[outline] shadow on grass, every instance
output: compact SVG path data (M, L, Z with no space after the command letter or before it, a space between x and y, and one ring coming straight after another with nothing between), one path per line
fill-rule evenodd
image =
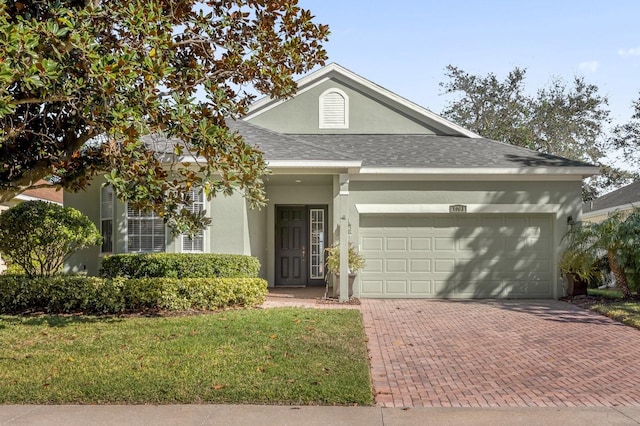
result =
M21 325L32 326L39 326L46 325L50 327L64 327L77 324L108 323L122 322L122 318L114 316L92 316L76 314L62 315L36 314L27 314L23 315L0 315L0 330L11 326Z

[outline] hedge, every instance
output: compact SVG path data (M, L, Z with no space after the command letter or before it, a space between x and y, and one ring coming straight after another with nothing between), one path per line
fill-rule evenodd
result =
M42 311L55 314L64 313L111 314L156 311L213 310L236 306L256 306L264 302L267 292L267 282L259 278L153 278L131 279L120 278L106 279L95 277L60 275L47 278L30 278L19 275L2 275L0 279L0 313L21 313L27 311Z
M253 257L244 255L216 254L200 254L182 253L178 254L166 253L151 253L149 254L118 254L105 256L103 260L100 275L106 278L122 277L133 278L156 277L185 278L209 278L214 277L237 278L257 278L260 267L259 260Z

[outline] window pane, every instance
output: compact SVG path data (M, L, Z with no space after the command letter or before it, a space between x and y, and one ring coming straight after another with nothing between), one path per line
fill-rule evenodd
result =
M101 231L103 242L100 250L104 253L109 253L113 251L113 237L112 239L113 231L113 220L101 220Z
M166 250L165 239L165 227L162 219L157 216L152 210L147 210L142 212L134 209L127 205L127 233L128 239L127 250L133 252L162 252Z

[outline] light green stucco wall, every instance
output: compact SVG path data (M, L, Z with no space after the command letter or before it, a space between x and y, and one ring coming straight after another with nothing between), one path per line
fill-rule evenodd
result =
M81 191L77 193L72 193L65 191L63 194L63 203L65 207L72 207L79 210L88 217L96 226L100 231L100 194L101 178L95 178L85 191ZM81 250L72 255L65 265L65 270L69 272L85 272L89 275L97 275L99 267L100 257L100 247L97 246Z
M358 180L359 176L351 176L348 189L347 203L348 221L351 225L350 241L357 245L359 241L360 214L356 208L356 204L392 204L425 205L435 204L526 205L560 205L556 212L549 214L552 224L553 246L557 248L553 255L554 269L560 252L561 240L567 229L567 217L579 218L581 205L581 183L577 181L423 181L370 181ZM260 275L273 285L275 273L275 205L327 205L329 213L328 223L329 235L327 246L338 239L339 231L337 225L340 212L339 197L339 177L336 175L320 184L293 184L294 178L273 181L279 183L266 183L268 205L260 210L250 210L241 194L216 197L206 209L213 218L213 223L206 231L205 240L206 251L216 253L233 253L253 255L260 260L262 267ZM64 200L66 205L78 208L86 214L99 226L99 183L93 183L86 192L75 194L65 193ZM69 269L94 274L98 272L100 256L98 247L80 251L68 262ZM125 226L124 206L118 202L115 209L116 247L118 252L124 252L125 246L124 232ZM554 284L558 298L563 294L562 284L555 273ZM180 242L169 241L168 251L180 251Z
M256 227L256 231L252 233L249 228L250 224L248 210L244 197L239 192L229 196L220 195L205 204L205 209L213 219L211 225L204 229L204 245L206 253L251 254L252 250L251 238L260 238L259 233L264 231L262 227ZM77 193L64 192L64 205L76 208L89 217L100 230L100 189L103 181L101 177L96 177L85 191ZM70 272L85 272L90 275L97 275L102 257L99 247L92 247L78 252L71 257L66 264L66 270ZM114 204L114 253L126 253L126 210L124 204L116 200ZM166 253L179 253L182 249L181 236L174 238L167 228L166 233Z
M436 130L431 127L425 122L421 122L380 101L369 96L354 86L350 86L343 82L335 79L331 79L303 92L279 105L248 120L252 123L281 133L306 134L336 134L340 133L361 134L436 134ZM319 129L319 96L329 88L339 88L349 96L349 129Z

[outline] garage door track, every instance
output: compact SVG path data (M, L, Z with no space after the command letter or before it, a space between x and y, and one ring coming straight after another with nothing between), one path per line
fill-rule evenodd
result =
M640 406L640 369L637 364L640 353L640 331L567 303L558 301L486 301L382 300L368 299L362 301L362 311L369 344L373 382L377 405L387 407L507 407Z

